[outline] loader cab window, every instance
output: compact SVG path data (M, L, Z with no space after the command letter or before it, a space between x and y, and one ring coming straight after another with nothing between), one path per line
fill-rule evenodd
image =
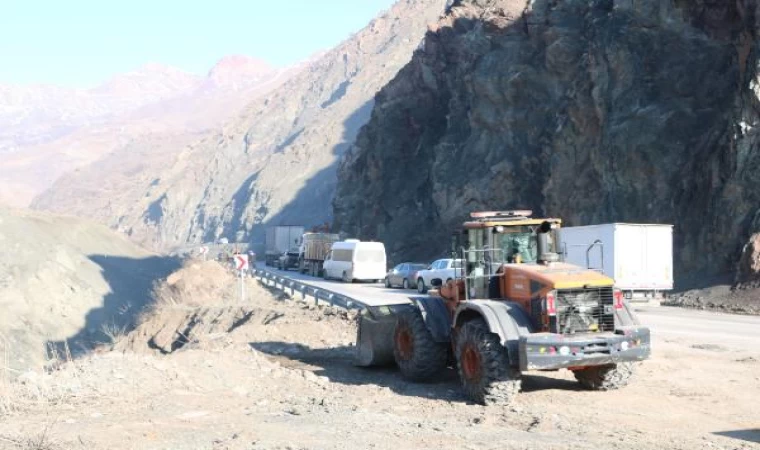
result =
M538 254L536 232L525 225L519 227L505 227L503 233L494 233L494 246L503 250L508 262L516 262L518 254L522 263L536 263Z

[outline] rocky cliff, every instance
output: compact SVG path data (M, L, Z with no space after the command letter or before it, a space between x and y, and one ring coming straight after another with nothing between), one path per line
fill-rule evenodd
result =
M331 220L331 201L335 190L337 160L353 141L358 130L368 120L376 92L387 84L410 59L415 48L419 46L428 24L436 21L444 13L446 0L400 0L393 7L339 46L323 55L277 89L253 101L225 126L193 142L178 140L173 147L169 136L161 142L147 143L129 162L134 168L123 181L134 180L134 184L119 182L123 189L99 190L96 183L68 183L72 186L91 186L74 191L76 213L95 217L128 234L135 240L157 249L166 249L187 243L209 242L224 236L232 241L263 242L264 226L291 223L314 225ZM160 172L141 170L141 155L169 154ZM103 161L87 169L91 173L102 173L124 163ZM35 203L38 207L59 210L55 200L58 190Z
M751 0L594 0L574 1L458 0L443 19L429 29L422 48L392 82L377 95L371 119L342 163L334 206L337 225L359 237L383 239L396 258L433 257L445 252L448 234L474 209L531 208L539 215L561 216L571 225L611 222L658 222L675 224L676 276L680 284L733 274L743 249L751 254L753 246L744 246L749 236L760 230L760 155L757 132L760 90L757 69L758 2Z

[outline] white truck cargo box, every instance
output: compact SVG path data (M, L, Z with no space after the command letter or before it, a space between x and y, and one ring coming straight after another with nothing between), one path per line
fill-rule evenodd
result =
M275 261L282 253L294 248L298 248L302 236L304 232L304 226L273 226L266 229L266 261L267 265L273 265Z
M579 266L602 270L604 274L615 280L616 287L629 294L665 291L673 289L673 262L672 225L611 223L607 224L561 228L559 249L564 253L565 261Z

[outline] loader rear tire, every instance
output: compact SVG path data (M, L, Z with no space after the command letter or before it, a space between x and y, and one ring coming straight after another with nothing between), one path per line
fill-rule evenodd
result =
M634 363L620 363L598 366L593 366L574 371L575 377L585 389L603 391L619 389L627 385L634 371Z
M419 309L415 308L399 314L394 332L394 358L403 376L411 381L420 382L430 381L447 366L448 347L445 343L436 342L426 325Z
M475 319L465 323L460 330L456 340L456 356L459 375L465 392L472 401L485 405L506 405L512 403L519 392L521 387L521 374L518 370L510 366L507 349L501 345L499 337L490 331L484 320L480 319Z

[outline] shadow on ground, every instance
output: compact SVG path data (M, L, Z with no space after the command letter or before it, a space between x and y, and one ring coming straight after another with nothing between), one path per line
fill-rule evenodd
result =
M713 433L713 434L721 436L754 443L760 443L760 429L748 429L744 430L734 430L730 431L718 432Z
M313 349L303 345L276 341L270 342L253 342L248 344L254 349L271 356L285 367L312 370L316 375L327 377L330 381L347 385L375 385L388 388L400 395L467 403L469 402L462 391L456 370L450 367L444 370L436 380L430 383L415 383L404 380L395 366L364 368L353 365L354 346L345 346L322 349ZM523 392L529 392L552 389L574 391L582 390L577 382L536 375L523 376Z
M50 341L46 347L50 353L57 351L58 355L48 354L51 359L64 354L66 344L75 357L80 356L98 344L110 342L111 338L108 334L122 334L132 329L145 308L153 302L152 291L156 282L165 278L180 267L181 263L180 259L173 257L130 258L97 254L87 256L90 260L100 266L103 276L110 288L110 293L104 296L102 306L90 310L86 315L84 327L72 336L62 341Z

